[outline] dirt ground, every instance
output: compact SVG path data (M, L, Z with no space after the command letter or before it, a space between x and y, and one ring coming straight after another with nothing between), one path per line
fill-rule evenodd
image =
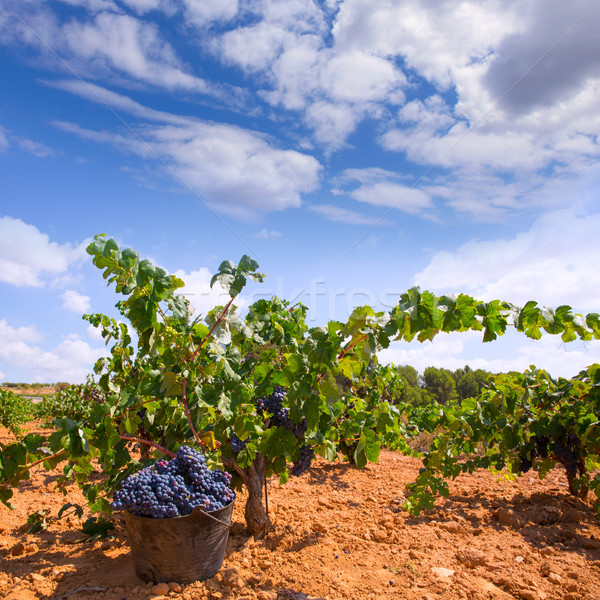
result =
M58 388L54 386L47 387L31 388L7 388L0 385L0 389L4 389L8 390L17 395L28 396L42 396L54 394L58 391Z
M600 522L589 505L569 497L563 474L556 469L543 482L528 474L512 482L485 472L461 476L451 484L451 496L440 500L435 509L413 519L401 510L406 484L413 480L420 466L418 460L383 451L379 463L359 470L345 464L320 461L308 473L280 487L275 478L268 485L270 515L275 527L265 540L255 541L246 534L243 517L244 495L238 495L224 564L218 575L206 581L183 585L172 581L168 592L138 579L134 572L123 519L117 515L113 537L81 543L81 523L89 516L55 519L58 510L66 501L84 503L77 487L70 488L66 497L54 489L53 475L39 470L31 481L23 482L14 497L15 511L0 506L0 598L5 600L58 599L144 600L150 598L230 600L360 600L375 599L438 600L447 599L600 600ZM42 509L51 509L47 530L28 535L23 528L29 514ZM6 432L0 431L0 440L6 441Z

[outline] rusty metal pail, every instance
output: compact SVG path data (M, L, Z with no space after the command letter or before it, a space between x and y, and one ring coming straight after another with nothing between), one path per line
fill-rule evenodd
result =
M174 582L186 583L208 579L219 571L224 559L229 531L231 525L234 501L221 509L207 513L196 507L189 515L172 518L157 519L137 516L124 511L129 541L136 575L145 582Z

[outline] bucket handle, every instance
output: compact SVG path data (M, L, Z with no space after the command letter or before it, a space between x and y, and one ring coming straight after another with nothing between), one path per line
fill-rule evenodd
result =
M196 507L193 512L198 512L206 516L227 528L231 528L232 524L233 523L227 523L217 518L210 514L210 513L206 512L198 507Z

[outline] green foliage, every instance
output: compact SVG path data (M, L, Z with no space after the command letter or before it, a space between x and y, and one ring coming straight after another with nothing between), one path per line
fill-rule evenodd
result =
M47 520L50 510L48 509L40 509L28 515L26 523L27 527L26 528L26 533L37 533L46 530L48 526Z
M64 460L62 479L78 481L92 511L110 512L108 498L123 478L146 465L154 455L172 453L182 444L202 446L213 463L221 462L236 476L238 483L248 486L247 522L253 533L261 534L269 524L261 510L264 479L272 473L287 481L290 463L297 460L303 445L334 461L340 452L359 467L377 459L382 446L411 452L406 440L422 432L437 432L407 508L416 511L431 504L436 493L447 494L446 478L477 468L511 466L510 453L528 443L524 423L536 414L531 399L540 396L528 379L500 381L477 397L454 402L461 381L461 399L483 381L464 372L458 378L448 371L431 372L429 387L447 403L415 401L415 394L407 394L407 384L415 373L377 365L376 352L396 340L431 340L440 332L481 330L484 342L494 340L510 326L535 339L544 332L561 335L563 340L600 338L600 318L595 314L585 317L573 314L569 306L542 310L532 301L522 309L503 301L481 302L465 295L439 297L418 288L409 289L389 313L377 312L369 306L357 307L345 322L333 321L324 326L308 328L305 307L274 297L253 302L243 320L232 304L249 281L262 282L256 261L244 255L237 264L225 260L211 282L220 282L229 292L230 302L194 319L187 299L178 292L184 282L101 234L86 249L120 299L116 305L123 319L119 321L102 314L84 315L99 330L109 349L109 355L98 360L94 368L97 384L88 384L102 399L95 402L84 386L67 388L43 409L54 418L55 431L47 437L29 436L0 450L0 502L9 503L11 487L28 476L31 466L39 463L50 469ZM306 424L298 434L272 424L269 416L257 410L256 400L271 393L277 385L288 389L284 403L294 424ZM551 435L575 450L570 434L577 434L578 448L597 441L597 432L581 406L572 418L590 427L574 430L561 415L571 414L563 401L554 427L564 427ZM577 383L583 396L596 394L595 372ZM233 434L247 443L237 454L230 445ZM97 461L105 477L89 479ZM144 451L131 454L133 441ZM580 472L576 483L581 488L586 482ZM523 401L519 391L526 389L529 395Z
M15 394L11 390L0 389L0 425L8 429L15 435L20 435L22 430L20 426L32 418L34 407L31 401Z
M429 367L425 369L422 377L423 387L427 392L430 397L441 404L445 405L458 398L456 390L456 384L452 372L446 369L440 369L433 367Z
M87 537L84 541L90 542L108 536L110 530L114 529L114 524L103 516L98 517L89 517L84 523L82 527L82 531Z
M600 499L600 475L591 480L590 472L600 468L600 365L593 365L573 379L553 379L544 371L533 368L523 374L515 373L497 376L478 397L440 408L436 426L440 432L435 438L423 461L424 466L416 482L408 486L412 493L405 507L414 514L432 506L436 495L448 495L447 480L456 478L460 473L471 472L478 468L507 469L514 476L532 469L542 478L557 464L565 467L570 493L585 499L591 489Z
M91 380L84 384L70 385L60 390L54 395L44 397L41 401L34 406L33 413L34 417L51 421L58 418L69 418L76 421L85 419L92 409L94 405L104 401L104 395L95 383Z

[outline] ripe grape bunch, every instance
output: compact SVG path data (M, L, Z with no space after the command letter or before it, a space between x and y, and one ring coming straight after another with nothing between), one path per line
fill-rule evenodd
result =
M289 409L282 406L287 393L285 388L279 386L274 388L272 394L267 397L261 397L256 402L257 413L265 419L269 428L274 427L281 427L291 432L299 439L303 437L307 430L307 425L305 417L298 423L294 422L289 416ZM294 463L289 473L294 476L300 476L310 468L311 463L315 456L314 451L309 445L302 445L300 449L300 457L298 461ZM246 441L239 438L235 432L232 434L230 443L232 451L237 454L246 448Z
M207 468L204 454L187 446L181 446L178 450L175 458L169 461L161 460L126 478L122 483L120 489L115 492L111 506L115 510L126 510L135 515L154 518L169 518L187 515L195 508L199 507L208 513L224 507L235 499L235 493L230 486L231 477L229 473L217 470L211 470Z
M283 407L283 401L286 396L286 392L285 388L279 386L274 388L273 393L266 398L259 398L256 403L257 408L263 415L267 414L271 414L271 426L276 427L278 426L292 432L295 436L299 438L303 436L307 429L306 421L304 417L300 423L296 423L289 418L289 409Z

